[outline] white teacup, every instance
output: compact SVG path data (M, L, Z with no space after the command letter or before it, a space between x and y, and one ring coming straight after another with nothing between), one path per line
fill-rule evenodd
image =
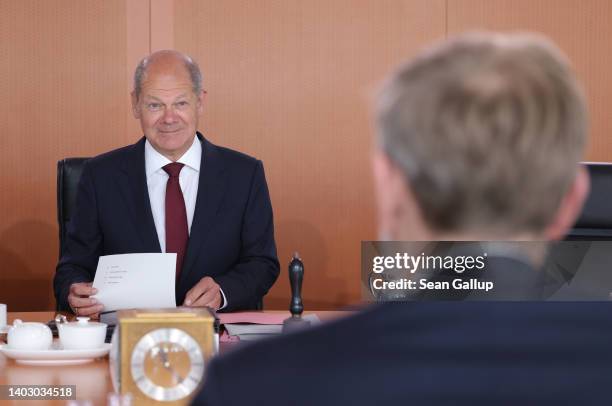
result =
M47 350L51 347L52 341L52 333L49 327L43 323L33 322L24 322L17 318L9 330L7 338L8 347L12 349L25 350Z
M61 323L57 324L61 344L64 349L93 349L100 348L105 341L107 325L105 323L95 322L91 322L89 317L77 317L77 322Z

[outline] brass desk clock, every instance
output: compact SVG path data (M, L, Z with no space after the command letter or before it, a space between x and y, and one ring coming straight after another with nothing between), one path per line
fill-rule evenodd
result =
M113 383L116 391L122 394L130 394L135 404L149 404L157 402L170 405L183 405L187 404L201 383L207 362L214 353L214 317L208 309L179 308L175 309L139 310L123 310L118 312L118 321L113 340L110 364Z

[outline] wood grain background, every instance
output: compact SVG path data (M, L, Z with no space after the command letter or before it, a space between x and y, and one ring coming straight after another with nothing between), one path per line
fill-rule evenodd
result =
M54 305L51 283L58 255L55 184L57 160L69 156L92 156L136 141L141 132L128 107L132 72L138 60L152 51L171 47L191 54L201 65L208 97L200 128L212 141L263 159L275 213L276 235L282 269L281 277L266 299L266 309L286 308L289 294L286 266L293 251L299 251L306 265L305 306L311 309L330 309L359 301L360 240L376 238L369 156L372 142L369 106L375 89L384 75L428 43L467 30L539 31L551 37L568 54L585 86L591 108L592 133L587 160L612 161L612 111L606 105L607 96L612 94L612 79L607 73L611 65L612 3L607 0L301 0L107 0L103 2L92 0L0 0L0 118L4 131L1 141L0 184L0 300L13 311L53 309Z

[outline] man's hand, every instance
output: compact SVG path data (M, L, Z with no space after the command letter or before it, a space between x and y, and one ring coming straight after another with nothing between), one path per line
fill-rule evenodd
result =
M222 298L221 297L220 286L209 276L203 278L191 289L187 292L183 306L198 307L207 306L212 308L218 310L221 305Z
M97 293L97 289L93 288L91 283L75 283L70 286L68 298L68 302L75 315L80 316L87 316L95 319L99 318L99 314L103 309L103 305L98 303L96 299L88 297Z

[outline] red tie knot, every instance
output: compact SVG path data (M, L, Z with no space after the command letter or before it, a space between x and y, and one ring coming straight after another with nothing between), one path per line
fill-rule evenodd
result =
M177 178L179 175L181 170L184 165L184 164L176 162L173 162L164 166L163 165L163 169L170 177L171 178Z

